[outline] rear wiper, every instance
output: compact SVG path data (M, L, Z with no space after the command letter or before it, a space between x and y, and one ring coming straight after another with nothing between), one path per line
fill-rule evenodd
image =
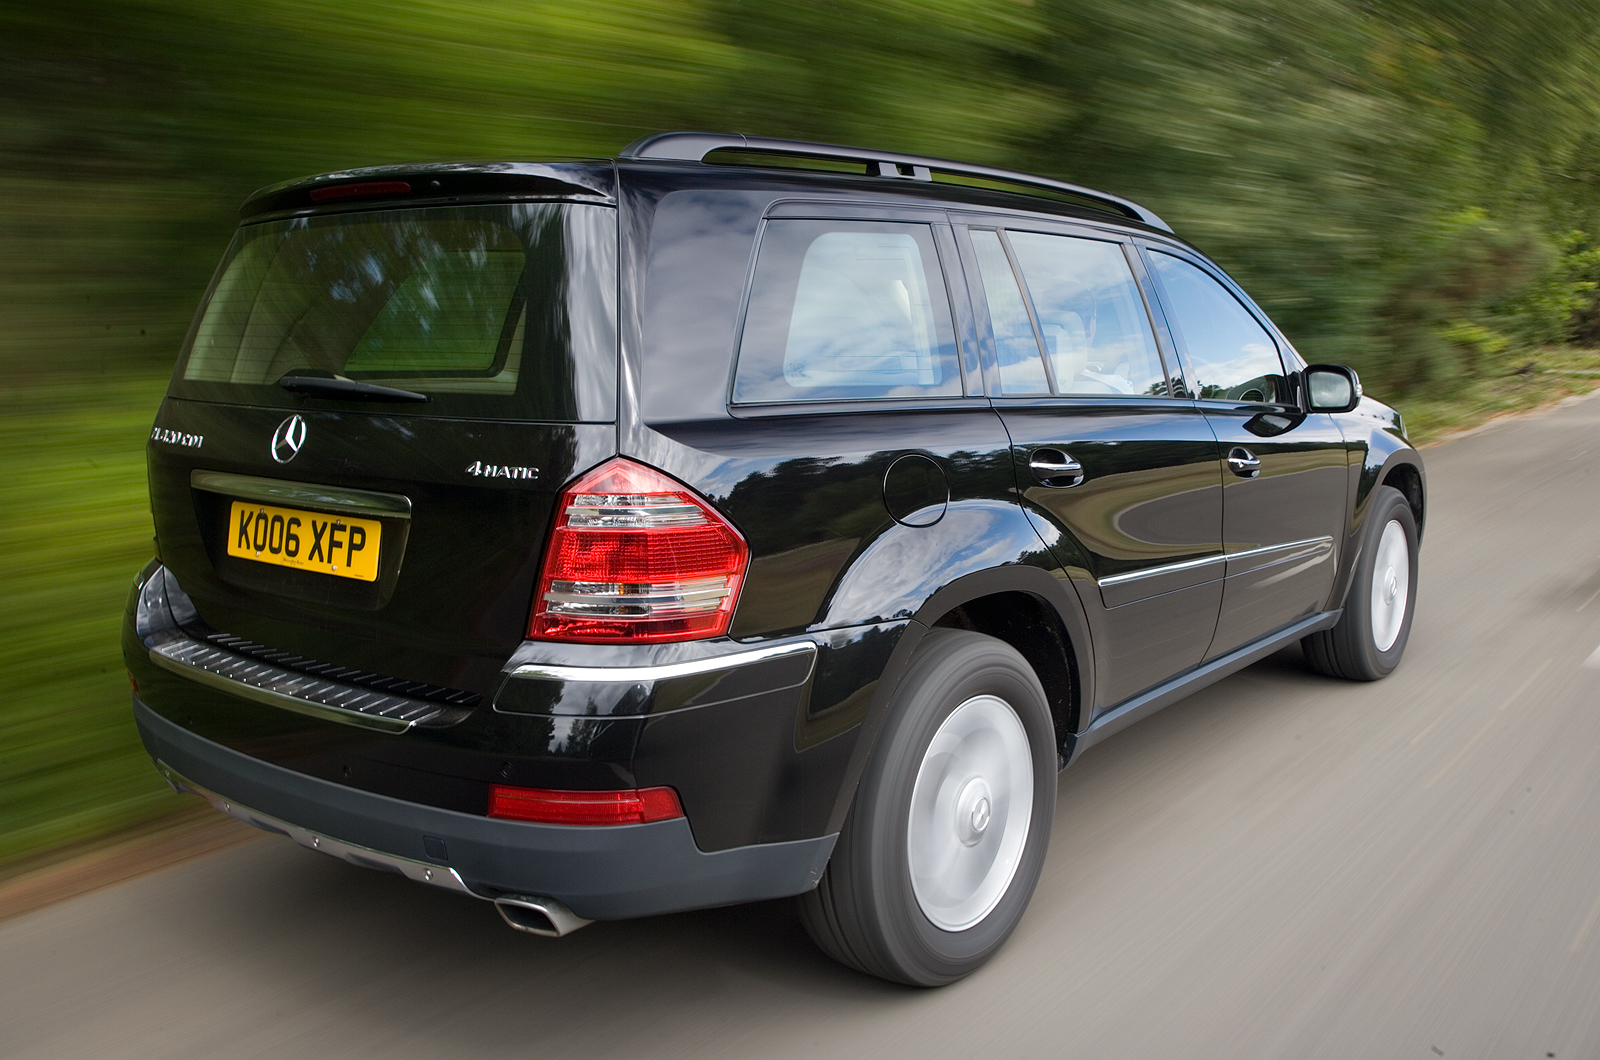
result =
M432 397L425 394L392 387L335 377L303 374L288 374L278 379L278 385L284 389L304 395L347 400L398 402L430 402Z

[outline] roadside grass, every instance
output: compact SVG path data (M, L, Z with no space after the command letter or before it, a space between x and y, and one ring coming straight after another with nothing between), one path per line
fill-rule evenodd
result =
M129 693L117 636L131 578L152 553L144 464L144 442L165 386L165 374L145 372L0 388L0 637L0 670L7 692L0 704L0 879L73 854L113 833L141 834L150 827L180 827L205 821L192 800L174 795L157 776L139 742L129 708ZM1397 400L1415 442L1422 445L1504 414L1537 407L1600 387L1600 351L1557 348L1510 364L1501 372L1450 386L1436 397Z
M118 645L119 624L133 576L153 552L144 469L144 442L164 388L165 376L138 375L0 390L0 675L4 675L5 697L0 703L0 873L27 855L84 841L174 812L185 804L156 775L137 738L129 706L129 688Z
M1403 414L1408 434L1414 445L1421 446L1444 440L1451 434L1476 427L1496 417L1552 404L1566 397L1588 393L1600 385L1600 349L1551 347L1509 360L1503 367L1474 379L1459 380L1440 386L1435 394L1390 399L1380 393L1373 396L1395 405Z

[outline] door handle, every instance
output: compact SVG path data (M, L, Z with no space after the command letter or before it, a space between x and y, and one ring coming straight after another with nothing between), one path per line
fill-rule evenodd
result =
M1030 469L1036 481L1045 486L1053 488L1069 488L1081 484L1086 478L1082 465L1062 450L1050 448L1042 448L1034 451L1030 456Z
M1234 447L1228 453L1226 460L1231 471L1242 478L1253 478L1260 474L1261 461L1249 450L1243 447Z

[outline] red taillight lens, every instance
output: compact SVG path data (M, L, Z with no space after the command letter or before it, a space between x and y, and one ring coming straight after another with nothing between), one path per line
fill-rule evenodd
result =
M563 493L528 631L529 638L598 643L685 640L717 636L726 632L747 562L748 547L736 529L689 489L659 471L616 457L583 476Z
M684 813L675 791L670 786L618 791L573 791L540 789L493 785L490 790L488 816L492 817L544 823L588 826L645 823L682 817Z

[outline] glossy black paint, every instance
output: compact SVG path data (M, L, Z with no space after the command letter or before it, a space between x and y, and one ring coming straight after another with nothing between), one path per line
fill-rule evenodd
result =
M1322 610L1332 589L1338 556L1335 550L1307 556L1288 550L1260 554L1261 549L1326 537L1337 545L1347 511L1347 452L1343 433L1332 414L1303 414L1292 408L1235 407L1221 402L1199 402L1224 457L1236 447L1244 447L1262 464L1253 477L1242 477L1224 466L1223 481L1224 540L1228 554L1253 552L1257 554L1228 560L1221 612L1207 658L1222 655L1295 619Z
M286 410L167 399L157 416L156 428L204 439L198 448L152 439L148 446L148 471L158 550L212 628L307 657L444 686L488 692L506 659L523 639L551 506L566 480L616 451L612 425L442 420L383 411L326 409L314 398L305 402L306 442L288 466L275 463L269 443ZM191 488L190 473L198 469L395 493L412 500L410 521L386 520L378 583L365 583L228 557L225 546L227 498ZM538 468L537 479L475 477L466 470L476 462Z
M134 715L142 739L153 755L196 784L259 813L356 845L422 862L449 865L472 892L487 897L509 894L554 896L585 918L612 919L783 897L809 890L820 877L834 842L834 835L786 843L768 843L709 853L698 850L688 824L682 819L619 827L579 828L500 820L438 809L411 801L385 798L282 768L211 743L147 710L135 697Z
M1057 533L1051 547L1062 567L1083 567L1094 580L1141 574L1148 576L1109 585L1080 580L1095 625L1098 671L1095 706L1108 706L1202 660L1210 641L1221 594L1222 564L1214 563L1151 573L1189 561L1219 556L1222 551L1223 496L1214 438L1205 419L1189 403L1170 399L1095 402L1090 399L1057 399L1046 402L998 401L1013 442L1014 468L1023 502L1050 522ZM1085 478L1079 485L1063 488L1040 484L1029 467L1032 452L1047 445L1061 450L1083 465Z
M632 162L528 171L398 168L335 174L260 194L250 215L422 205L427 197L313 205L311 188L399 174L460 182L461 202L549 196L616 203L619 225L619 392L616 424L562 424L410 418L397 408L305 399L311 441L290 466L275 465L266 444L286 411L168 399L157 418L158 438L204 437L201 447L151 440L151 490L160 552L209 626L300 654L482 694L482 704L454 727L386 736L256 705L198 687L151 665L130 626L123 636L128 665L150 710L217 744L324 781L438 807L482 814L489 784L598 789L665 783L680 791L700 851L829 836L840 828L901 674L924 633L936 624L981 630L1014 644L1042 676L1066 760L1091 723L1209 671L1205 662L1308 613L1340 606L1369 491L1384 481L1403 486L1421 515L1426 480L1393 411L1367 398L1351 413L1307 417L1294 408L1238 410L1187 399L1185 367L1157 311L1153 324L1177 395L1169 399L992 399L986 396L987 320L975 305L945 209L992 220L1068 218L1112 238L1185 243L1089 209L986 190L911 181L687 164ZM965 396L935 400L734 407L727 400L747 283L763 220L772 216L889 217L933 224L961 350ZM752 558L728 638L663 645L550 644L523 640L553 500L565 483L617 452L664 470L699 491L745 534ZM218 551L217 501L189 487L195 468L400 493L414 502L402 555L390 555L377 586L341 586L312 575L232 563ZM589 667L662 665L802 639L817 645L814 667L799 681L793 660L655 683L533 681L510 673L525 662ZM1099 580L1323 532L1337 547L1283 599L1222 562L1119 585ZM1045 445L1066 450L1089 471L1083 485L1057 490L1029 478L1029 453ZM1260 480L1230 482L1223 455L1239 439L1270 462ZM533 480L469 478L461 471L475 461L540 468ZM1160 292L1135 268L1152 305ZM1304 365L1274 330L1292 366Z

